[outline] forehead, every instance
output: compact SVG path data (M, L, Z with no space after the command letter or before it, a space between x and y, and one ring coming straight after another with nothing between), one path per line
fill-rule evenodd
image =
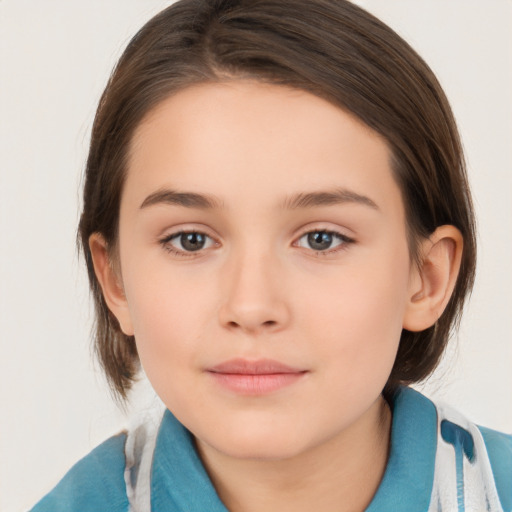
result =
M209 193L219 198L226 207L275 204L284 194L340 187L365 196L375 196L384 208L397 199L401 205L401 198L390 168L390 151L384 139L351 114L316 96L301 90L246 80L235 80L230 82L197 85L189 87L166 99L150 112L136 130L131 143L125 194L133 201L143 201L147 195L163 187Z

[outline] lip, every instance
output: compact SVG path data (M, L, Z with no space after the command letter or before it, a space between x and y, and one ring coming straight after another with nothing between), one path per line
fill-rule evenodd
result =
M233 359L211 367L206 370L209 374L219 385L237 394L254 396L268 394L289 386L301 380L308 372L302 369L289 366L274 360L267 359L263 359L252 361L238 358L240 359Z
M271 359L261 359L253 361L241 358L229 360L208 369L209 372L228 374L253 375L283 374L296 373L302 373L304 370L292 367Z

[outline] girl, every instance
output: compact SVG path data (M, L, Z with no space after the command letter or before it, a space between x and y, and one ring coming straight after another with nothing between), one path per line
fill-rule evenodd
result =
M436 405L405 385L422 380L435 369L473 281L475 261L474 218L459 138L448 103L433 74L413 50L389 28L353 4L339 0L181 1L163 11L142 28L126 49L100 101L92 133L79 231L96 307L96 349L114 391L124 399L141 366L166 407L105 442L75 466L33 510L177 510L190 511L329 510L409 511L512 510L512 438L474 425L452 409Z

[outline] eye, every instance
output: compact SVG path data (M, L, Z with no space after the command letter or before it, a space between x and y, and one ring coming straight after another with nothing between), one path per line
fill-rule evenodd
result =
M303 247L311 249L317 252L331 253L343 249L346 245L354 242L354 240L341 233L324 230L317 230L306 233L300 237L297 244L299 247Z
M196 252L211 247L215 243L212 238L204 233L193 231L182 231L169 235L159 241L165 249L174 254L181 256L186 256L190 253Z

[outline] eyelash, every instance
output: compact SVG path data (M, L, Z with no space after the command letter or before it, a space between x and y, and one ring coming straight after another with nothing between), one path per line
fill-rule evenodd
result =
M324 233L332 236L342 242L333 249L319 250L310 249L317 256L328 256L347 249L348 245L355 243L355 240L337 231L322 229L317 229L303 232L297 240L299 241L306 236L313 233ZM192 230L182 230L169 235L158 241L166 251L176 256L186 258L193 258L197 254L201 253L202 249L195 251L184 251L177 249L169 243L173 240L179 238L185 234L195 234L202 235L213 240L213 238L203 232Z

